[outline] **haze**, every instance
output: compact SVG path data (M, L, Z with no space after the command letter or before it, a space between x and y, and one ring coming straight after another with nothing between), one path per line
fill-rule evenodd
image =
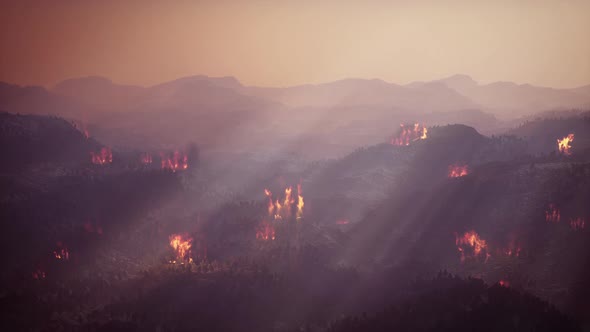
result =
M480 82L509 81L561 88L581 86L590 83L590 44L587 39L590 28L590 1L496 1L487 3L468 1L363 1L284 1L271 3L263 1L127 1L76 2L72 1L15 1L4 5L0 15L0 46L4 50L0 56L0 80L17 84L50 86L66 78L94 75L109 77L115 82L147 86L189 75L234 76L246 85L267 86L288 86L309 83L321 83L348 77L375 78L398 83L436 79L459 73L468 74Z

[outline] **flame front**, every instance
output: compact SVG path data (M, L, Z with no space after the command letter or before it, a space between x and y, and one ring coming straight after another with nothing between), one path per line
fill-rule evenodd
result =
M112 163L113 158L111 149L107 147L103 147L98 153L92 152L91 153L91 160L93 164L103 165L105 164Z
M174 249L176 256L176 262L182 262L180 263L188 262L192 262L191 254L191 250L193 239L187 234L174 234L169 236L170 246Z
M63 260L65 261L69 260L70 256L68 249L60 242L58 242L57 245L58 248L54 251L53 252L54 257L59 260Z
M268 216L275 220L287 220L293 217L293 211L295 211L295 218L300 220L303 216L303 210L305 205L301 187L301 185L297 185L297 200L294 199L292 187L287 187L285 190L285 197L281 200L278 198L273 201L272 192L268 189L264 189L265 194L268 198Z
M418 123L414 123L413 127L409 126L406 127L404 124L400 124L401 130L397 137L392 137L390 143L397 146L408 146L411 142L419 140L424 140L428 138L428 131L425 126Z
M161 155L161 168L164 169L170 170L173 172L180 170L184 170L188 169L188 159L187 155L176 150L172 155L167 155L163 153Z
M569 135L561 139L557 139L558 151L563 154L566 155L571 155L571 144L574 140L574 134L569 134Z
M450 165L449 168L448 177L451 178L463 177L469 174L469 170L467 165Z
M276 234L274 226L270 223L266 221L262 221L260 225L258 227L256 234L256 239L266 241L274 241L276 238Z
M457 249L461 254L461 261L464 262L466 255L471 256L475 258L485 256L485 262L490 256L487 251L487 245L486 241L481 238L474 230L466 232L461 236L455 235L456 239L455 243L457 247Z

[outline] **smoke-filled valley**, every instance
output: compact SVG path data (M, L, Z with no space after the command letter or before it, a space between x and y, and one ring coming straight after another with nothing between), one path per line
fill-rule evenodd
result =
M482 86L459 74L444 80L396 85L377 80L346 80L333 83L282 88L248 87L231 78L189 77L147 88L121 85L96 77L63 81L51 89L0 84L0 153L4 156L1 171L2 265L0 297L2 321L10 330L113 331L323 331L444 330L465 331L580 330L588 325L590 265L590 112L590 96L581 89L561 90L501 83ZM504 98L509 88L517 103Z

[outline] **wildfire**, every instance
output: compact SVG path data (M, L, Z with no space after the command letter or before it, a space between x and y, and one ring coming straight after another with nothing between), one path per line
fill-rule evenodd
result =
M570 220L570 226L572 230L576 231L580 231L584 229L585 227L585 220L582 218L578 217Z
M262 221L258 228L256 232L256 239L266 241L270 241L268 240L274 241L276 238L276 234L274 226L270 223L266 221Z
M450 165L449 168L448 177L451 178L463 177L469 174L469 170L467 165Z
M173 172L180 170L186 170L188 167L188 159L187 155L176 150L172 155L167 155L161 152L161 168L164 169L170 170Z
M501 280L497 283L501 286L506 288L510 287L510 282L505 280Z
M464 262L466 255L470 255L476 257L485 256L485 262L490 256L487 251L487 245L486 241L481 238L474 230L466 232L461 236L455 235L456 239L455 242L458 250L461 254L461 261Z
M398 146L404 146L410 145L410 142L427 139L428 137L428 131L425 126L418 123L416 123L412 126L405 126L404 124L400 124L401 130L398 136L391 138L391 144Z
M69 256L70 256L68 249L64 246L63 246L61 242L58 242L57 245L58 248L54 251L53 252L55 258L59 260L65 260L65 261L69 260Z
M152 164L153 160L151 154L147 153L142 153L140 156L140 160L142 164Z
M338 225L347 225L351 222L347 219L339 219L341 220L337 220L335 223Z
M293 214L292 212L295 207L295 219L301 219L303 215L304 201L301 185L297 185L297 201L293 196L292 191L293 191L292 187L287 187L285 190L285 196L283 200L277 199L273 201L272 193L269 189L264 189L265 194L268 198L268 215L275 220L280 220L287 219L291 218Z
M46 273L43 271L39 269L38 269L32 273L32 278L36 280L46 279Z
M571 147L570 143L574 141L574 134L569 134L569 135L561 139L557 139L557 143L559 152L565 155L571 155Z
M546 221L549 222L553 222L555 223L560 221L560 212L558 208L553 204L549 204L547 209L545 212Z
M111 149L107 147L103 147L98 153L91 152L91 159L93 164L103 165L105 164L112 163L113 158Z
M191 250L193 239L187 234L174 234L169 236L170 245L173 249L176 256L176 260L172 261L172 263L180 262L182 264L185 262L192 262L191 254Z

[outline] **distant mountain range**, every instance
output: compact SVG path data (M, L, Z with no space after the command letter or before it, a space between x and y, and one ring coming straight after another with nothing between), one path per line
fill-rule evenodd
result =
M104 77L86 77L65 80L48 89L41 87L23 87L0 82L0 108L6 111L38 114L47 113L71 116L82 113L136 111L208 111L270 109L274 107L321 108L355 107L387 109L417 113L441 112L478 109L502 117L515 117L542 111L590 108L590 85L572 89L556 89L509 82L498 82L487 84L479 84L467 75L457 75L439 80L398 85L375 79L346 79L322 84L275 88L244 86L234 77L209 77L200 75L183 78L149 87L116 84Z

